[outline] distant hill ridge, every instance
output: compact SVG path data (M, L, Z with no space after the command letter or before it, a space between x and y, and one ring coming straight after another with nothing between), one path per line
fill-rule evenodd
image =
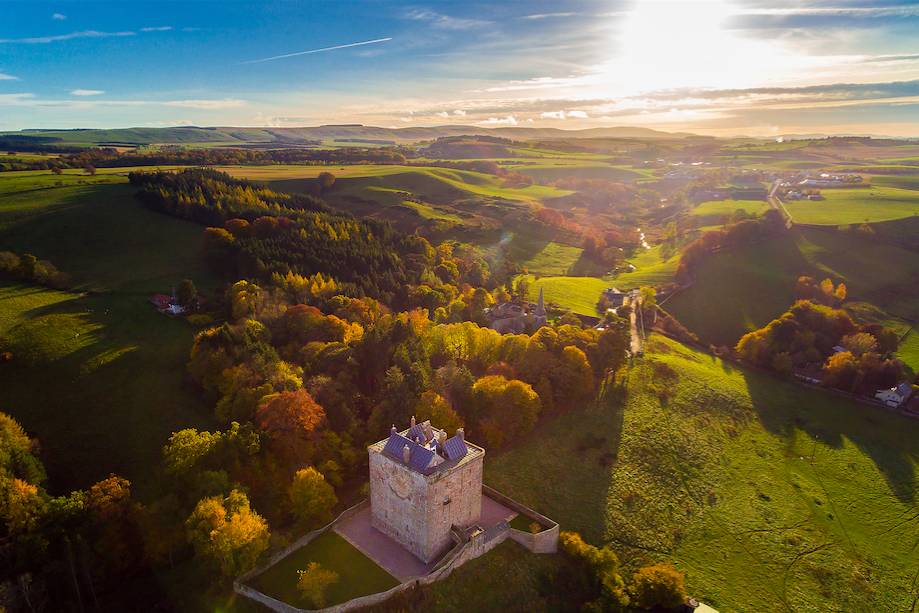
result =
M97 129L89 128L67 129L28 129L17 132L0 132L0 138L27 142L33 139L48 145L138 145L204 143L234 145L276 144L281 145L309 144L313 141L336 139L341 142L352 138L357 142L368 139L393 141L397 143L408 143L450 136L473 135L487 135L521 139L647 138L686 138L696 136L688 133L669 133L641 127L610 127L569 130L554 128L512 127L488 128L466 125L452 125L420 127L390 128L353 124L339 124L310 127L271 128L179 126L164 128L141 128Z

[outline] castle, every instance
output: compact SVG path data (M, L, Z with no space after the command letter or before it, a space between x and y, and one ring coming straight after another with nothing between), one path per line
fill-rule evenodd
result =
M422 561L428 563L436 559L454 544L450 530L464 530L479 522L482 511L482 480L485 450L465 440L463 428L449 439L445 431L434 428L429 421L418 424L413 416L409 429L399 432L393 427L388 438L369 447L371 525L396 541Z

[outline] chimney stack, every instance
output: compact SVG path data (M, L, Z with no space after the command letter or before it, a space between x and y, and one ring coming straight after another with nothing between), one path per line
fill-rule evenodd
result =
M391 427L391 434L395 434L397 431L397 430L394 424Z
M402 450L403 460L405 464L408 464L410 459L410 449L408 445L405 445Z
M456 432L456 436L460 438L461 440L465 440L464 437L464 428L458 428Z
M446 441L446 435L445 431L439 431L437 437L438 446L442 447Z

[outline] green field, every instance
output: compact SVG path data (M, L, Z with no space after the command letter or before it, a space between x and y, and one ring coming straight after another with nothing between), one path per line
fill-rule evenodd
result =
M914 281L919 272L919 255L914 252L832 229L796 228L789 232L759 243L711 256L701 266L691 287L677 294L663 306L706 342L733 346L744 333L762 326L786 310L794 300L794 286L799 275L810 275L820 279L828 277L847 284L849 301L862 301L875 305L892 317L914 322L919 315L919 290Z
M42 453L55 492L84 487L114 471L130 479L141 496L152 488L151 468L159 465L160 447L172 431L188 426L212 427L211 411L183 381L194 329L186 322L159 315L147 301L153 292L166 292L183 278L192 278L203 291L212 291L216 283L200 261L202 227L149 211L136 203L126 185L81 185L16 192L6 176L0 174L0 250L26 251L47 259L72 276L75 287L92 293L71 293L6 283L0 287L0 335L14 355L12 363L0 365L0 409L13 415L41 441Z
M919 215L919 191L889 187L872 186L868 188L836 189L827 189L820 191L826 200L815 201L805 200L783 202L795 223L827 225L858 224L865 222L878 222Z
M916 483L918 423L765 375L744 370L656 336L645 347L648 358L631 371L625 405L580 410L549 421L513 449L488 461L485 480L491 485L560 522L562 529L577 530L594 543L611 542L628 568L659 560L671 561L686 574L690 593L722 611L786 610L803 612L908 610L918 592L914 583L917 524Z
M494 175L470 171L433 167L415 167L395 165L354 165L334 166L273 165L256 167L248 166L231 166L218 168L235 176L266 182L302 180L304 187L321 172L332 172L338 180L327 196L332 198L344 191L346 195L359 195L369 187L382 187L410 192L435 202L449 201L465 193L483 197L500 198L527 203L537 202L542 199L560 197L571 194L569 190L560 190L549 186L533 185L522 188L512 188L504 187L500 178Z
M643 286L657 286L671 283L679 264L680 255L678 251L671 254L666 253L661 245L656 245L648 249L641 249L633 256L625 260L636 267L635 271L622 273L614 277L612 282L620 289L631 289Z
M707 225L724 223L728 219L738 210L752 216L762 215L769 207L765 201L759 200L721 200L719 201L707 201L699 204L690 211L692 216L699 218L699 225Z
M305 569L308 563L317 562L325 569L339 574L339 580L331 585L326 593L328 607L354 598L388 590L398 585L398 581L334 531L329 530L250 581L250 585L267 595L296 606L308 608L309 603L304 600L297 589L297 571Z
M878 175L872 176L870 180L873 186L887 187L911 190L919 190L919 168L917 168L917 175Z
M610 287L610 283L602 278L590 277L555 276L536 278L529 275L529 295L531 300L536 301L540 288L544 293L544 298L547 303L554 303L577 314L597 317L596 305L603 290Z

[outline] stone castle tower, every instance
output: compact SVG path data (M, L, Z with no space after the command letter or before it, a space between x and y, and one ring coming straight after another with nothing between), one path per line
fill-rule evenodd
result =
M394 426L388 438L369 446L371 522L373 526L398 542L424 562L429 563L452 546L451 527L466 529L480 519L482 503L482 479L485 449L466 441L462 428L449 440L445 432L432 427L429 421L417 425L413 417L410 428L399 433Z

